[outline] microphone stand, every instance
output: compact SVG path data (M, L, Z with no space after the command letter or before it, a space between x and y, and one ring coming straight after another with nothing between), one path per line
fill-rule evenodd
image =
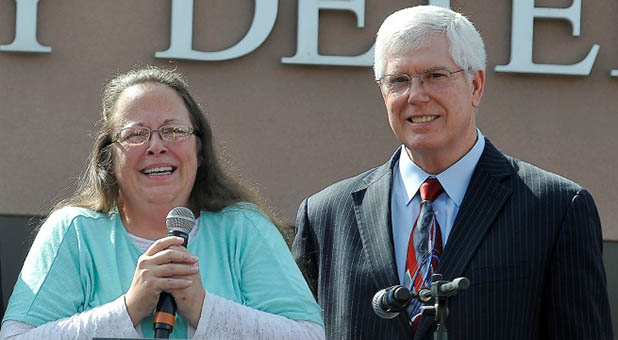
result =
M433 316L435 321L437 322L437 327L434 333L434 340L448 340L448 332L446 328L446 319L448 315L448 307L447 302L448 298L454 296L458 291L467 289L470 285L470 281L464 277L457 278L452 281L448 281L442 280L442 275L436 273L432 275L432 283L430 289L422 289L418 295L419 299L423 302L429 302L432 298L436 300L434 306L421 306L421 316Z

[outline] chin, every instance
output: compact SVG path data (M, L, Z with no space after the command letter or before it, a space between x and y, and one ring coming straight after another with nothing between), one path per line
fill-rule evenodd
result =
M440 141L433 138L414 138L407 140L403 143L407 148L411 150L418 151L430 150L439 149L441 145Z
M186 202L186 200L179 200L177 194L169 193L158 193L150 195L149 194L148 200L150 203L157 204L174 204L174 202Z

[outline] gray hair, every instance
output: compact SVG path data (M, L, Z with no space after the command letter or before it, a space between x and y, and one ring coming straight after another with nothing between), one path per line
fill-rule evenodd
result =
M429 37L433 34L445 34L448 43L450 55L458 66L465 70L467 78L471 80L472 74L479 70L485 70L486 64L486 53L482 38L472 23L464 16L449 9L435 6L414 6L397 11L386 18L378 31L375 44L374 67L375 80L379 80L386 71L388 58L394 55L411 51L424 47Z
M70 197L58 203L53 210L66 206L77 206L105 213L111 213L118 204L119 189L113 169L112 144L116 105L123 91L135 85L150 83L166 85L175 91L182 99L188 111L196 139L198 166L195 183L190 196L191 203L200 210L219 211L228 206L241 202L253 203L269 216L286 238L287 228L274 214L259 195L227 174L227 170L221 163L215 148L211 127L202 110L189 91L189 85L178 71L152 66L147 66L115 76L104 86L102 98L102 112L86 169L80 178L75 193Z

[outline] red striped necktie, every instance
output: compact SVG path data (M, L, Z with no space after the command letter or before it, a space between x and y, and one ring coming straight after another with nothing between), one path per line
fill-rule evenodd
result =
M442 252L442 238L440 229L436 219L436 214L432 202L444 191L437 178L429 178L420 187L421 202L419 215L416 219L410 237L408 248L406 266L406 271L404 277L404 285L416 294L422 288L429 288L431 284L431 276L436 269ZM410 320L419 312L422 303L416 299L413 299L408 308Z

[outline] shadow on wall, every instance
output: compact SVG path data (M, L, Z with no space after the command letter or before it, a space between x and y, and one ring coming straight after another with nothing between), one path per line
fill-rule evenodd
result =
M1 260L0 269L2 289L4 305L5 307L21 269L22 264L34 238L34 231L41 221L41 217L21 216L0 216L0 235L4 235L0 239L0 258ZM605 241L604 244L604 260L608 284L608 291L613 323L614 333L618 333L618 242ZM4 310L2 307L0 312L2 315ZM292 235L287 235L288 239Z

